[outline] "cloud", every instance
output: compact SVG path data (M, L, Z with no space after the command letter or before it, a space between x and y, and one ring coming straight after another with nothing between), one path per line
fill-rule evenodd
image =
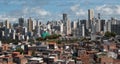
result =
M0 21L4 21L7 20L13 23L14 22L15 22L19 19L17 18L9 16L1 15L0 16Z
M61 19L61 17L57 14L68 13L66 14L71 15L74 13L72 12L71 14L70 6L80 2L80 0L75 0L77 1L72 0L66 1L68 0L59 0L61 1L57 0L30 0L32 1L26 0L0 0L0 4L2 4L1 8L3 8L1 9L5 12L5 16L8 18L17 18L22 17L27 18L31 17L36 18L37 16L37 18L45 20L45 21L51 19L52 17L53 21L55 19L59 19L57 18ZM73 10L75 15L80 16L80 15L84 15L84 10L79 9L79 5L77 5L75 9L75 7L72 8L76 10ZM8 17L9 16L11 17Z
M80 5L77 4L70 7L70 8L72 12L76 14L76 16L84 16L87 12L81 8L80 9Z
M27 18L31 17L34 18L39 18L40 20L43 19L48 18L46 17L51 15L52 14L48 11L46 11L46 10L39 7L32 7L34 8L28 7L24 7L26 8L23 8L19 10L13 10L7 13L3 14L0 15L0 21L10 20L8 21L13 22L14 22L18 21L18 18L22 17Z
M106 15L119 15L120 13L120 5L101 5L103 6L98 6L96 7L96 11L97 11Z
M35 9L33 10L41 16L51 15L49 14L51 13L43 9Z
M32 1L26 0L0 0L0 4L2 5L1 7L2 9L0 10L2 10L0 14L2 15L0 18L5 19L10 19L10 21L16 21L15 19L20 17L29 18L29 17L38 18L41 20L42 19L46 21L46 20L53 19L53 20L55 19L59 19L63 18L59 15L57 14L67 13L70 17L71 19L76 18L74 19L81 18L87 18L88 11L87 13L88 8L92 8L94 9L95 7L95 13L99 13L98 12L104 15L104 16L108 16L119 15L120 13L120 5L113 5L117 3L115 2L116 3L109 1L110 2L102 0L101 0L98 2L95 1L97 0L92 1L86 0L74 0L76 1L72 0L30 0ZM107 5L106 3L112 3L111 5ZM7 13L3 16L2 13L3 12ZM91 4L93 5L90 5ZM106 5L103 5L104 4Z
M24 5L22 6L26 5L31 6L36 5L40 5L40 6L48 4L50 1L48 0L29 0L31 1L27 0L0 0L0 3L6 5L6 4L9 5Z
M7 3L10 4L22 5L28 3L24 0L19 1L17 0L13 0Z
M115 6L117 7L117 9L116 11L119 15L120 13L120 5Z
M83 9L80 9L80 10L76 12L77 17L78 16L87 14L86 13Z
M31 14L32 15L33 14L39 16L43 16L50 15L50 12L45 10L38 7L30 8L31 7L27 7L22 10L22 11L24 15L28 15Z
M70 7L71 10L73 11L77 11L78 10L80 5L76 4L76 5Z

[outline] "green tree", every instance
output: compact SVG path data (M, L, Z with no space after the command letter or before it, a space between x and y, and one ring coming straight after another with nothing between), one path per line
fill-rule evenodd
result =
M104 36L107 37L111 37L111 32L107 31L107 33L106 31Z
M116 36L116 33L112 32L111 31L111 36L114 37Z
M24 53L24 50L22 48L18 47L18 49L17 47L15 51L17 52L20 52L20 54Z
M57 40L57 44L61 44L63 42L61 40Z
M117 35L113 32L112 32L106 31L108 32L105 32L104 36L107 37L115 37Z
M33 52L32 50L32 54L30 55L35 56L36 55L34 50Z
M39 41L44 41L45 39L41 37L40 37L35 40Z
M46 37L48 39L56 39L62 36L58 34L54 34Z

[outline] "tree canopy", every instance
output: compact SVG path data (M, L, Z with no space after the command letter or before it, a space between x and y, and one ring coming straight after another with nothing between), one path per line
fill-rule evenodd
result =
M35 40L39 41L43 41L47 39L51 39L50 40L59 38L61 35L57 34L52 34L54 35L45 35L45 37L40 37Z
M17 47L15 51L17 52L20 52L20 54L24 53L24 50L22 48L18 47L18 49Z
M116 35L116 33L107 31L108 32L105 32L104 36L107 37L115 37Z

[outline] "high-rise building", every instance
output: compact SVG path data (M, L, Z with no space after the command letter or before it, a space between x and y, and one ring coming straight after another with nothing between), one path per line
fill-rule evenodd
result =
M5 32L3 30L2 33L2 37L5 36Z
M60 31L62 35L63 33L63 23L61 23L60 26Z
M23 27L24 25L24 18L19 18L19 25Z
M77 23L78 22L75 21L71 22L71 25L72 29L76 29L77 27Z
M118 19L112 18L110 19L112 20L108 20L107 25L107 31L113 32L117 34L118 35L120 35L120 21L116 20Z
M5 23L5 27L9 29L10 28L10 24L9 21L6 20Z
M67 19L67 14L64 13L63 16L63 22L65 22L69 19Z
M33 22L33 29L34 31L37 23L36 22L36 20L32 20Z
M112 24L117 24L117 23L116 19L112 17L110 21L111 21Z
M89 9L88 12L88 19L89 21L93 21L94 16L94 12L93 9Z
M97 32L101 32L101 22L100 17L100 13L98 13L98 19L96 21L96 30Z
M85 37L85 27L83 23L82 26L82 37Z
M68 21L67 14L64 13L63 16L64 29L64 33L67 35L71 34L71 23L69 19Z
M2 46L2 42L0 40L0 48Z
M91 40L96 40L96 29L97 23L94 21L96 21L95 17L91 22L91 32L90 37L91 35Z
M120 35L120 24L112 24L111 27L111 32L113 32L117 34L118 35Z
M40 29L39 22L40 21L36 20L36 24L35 29L37 37L38 36L40 36Z
M104 27L105 23L106 20L102 19L101 22L101 31L104 31Z
M47 29L50 30L51 30L51 24L49 24L51 23L47 24Z
M13 32L12 35L12 39L15 39L15 32Z
M4 24L2 23L4 22L0 22L0 28L3 27Z
M87 29L91 28L91 22L93 21L94 17L94 13L93 9L89 9L88 12L88 20L87 25Z
M96 31L99 32L104 31L105 20L104 19L100 19L100 13L98 13L98 18L94 21L96 21Z
M98 15L98 19L101 19L100 14L99 12Z
M101 32L101 20L100 19L96 19L95 22L95 28L96 32Z
M66 25L66 30L65 28L66 32L66 36L67 35L71 34L71 24L70 20L67 20Z
M31 32L32 32L33 28L33 22L31 18L29 18L28 21L28 31Z
M107 31L111 32L111 25L112 23L109 19L106 23L106 31Z
M22 34L26 35L27 31L27 27L23 27Z
M63 13L63 22L64 26L65 26L68 19L67 16L67 14Z
M86 23L87 21L88 20L84 19L79 21L81 22L79 23L84 24L86 30Z
M105 22L104 28L103 32L105 33L107 30L107 22Z

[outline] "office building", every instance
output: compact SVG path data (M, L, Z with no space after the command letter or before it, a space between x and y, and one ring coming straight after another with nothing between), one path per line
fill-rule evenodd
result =
M68 20L67 16L68 15L64 13L63 16L63 22L66 22Z
M87 29L90 29L91 27L91 22L93 21L94 17L94 13L93 9L89 9L88 12L88 20L87 25Z
M5 22L5 26L8 30L10 28L10 24L8 20L6 20Z
M80 19L80 24L84 24L86 30L86 26L87 20L85 19L81 20Z
M69 19L66 23L66 35L70 35L71 33L71 23Z
M0 28L3 27L4 24L2 23L4 22L0 22Z
M24 23L24 18L19 18L19 24L22 28L23 27L25 22Z
M85 37L85 26L86 25L82 24L82 37Z
M106 23L106 31L107 31L111 32L111 25L112 23L109 19Z
M31 18L29 18L28 21L28 31L31 32L32 32L33 28L33 22Z
M65 35L67 35L71 34L71 23L69 19L68 21L67 14L64 13L63 16L63 18L64 30L63 30Z
M99 12L98 15L98 19L101 19L101 16Z
M72 29L76 29L77 27L77 23L78 22L75 21L71 22L71 27Z
M101 31L104 31L104 27L105 23L106 20L102 19L101 22Z
M96 32L101 32L101 21L102 20L98 19L96 21Z
M60 33L63 34L63 23L61 23L60 26Z
M111 27L111 32L113 32L117 34L118 35L120 35L120 24L112 24Z

